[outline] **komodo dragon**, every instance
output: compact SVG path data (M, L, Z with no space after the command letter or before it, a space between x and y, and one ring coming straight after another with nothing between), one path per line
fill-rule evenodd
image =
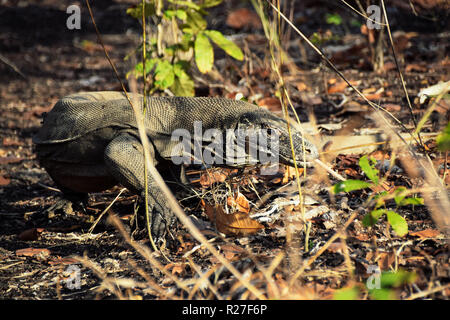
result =
M42 127L33 138L38 159L68 200L86 198L88 192L99 192L120 183L143 196L144 186L144 158L133 110L122 92L85 92L73 94L62 98L44 118ZM161 174L166 171L158 167L163 164L181 174L180 165L175 165L171 159L175 146L181 143L171 139L172 132L177 129L184 129L194 134L194 121L201 121L203 130L214 128L221 130L255 127L275 130L279 138L279 159L281 163L292 165L292 153L285 121L266 110L246 102L221 98L192 97L150 97L144 119L145 127L151 146L150 153ZM173 213L167 204L164 196L150 175L148 182L149 208L152 215L152 233L157 238L163 237L169 227L175 220ZM318 155L316 147L301 136L300 132L293 128L293 141L298 165L309 166ZM142 96L138 95L138 100L142 111Z

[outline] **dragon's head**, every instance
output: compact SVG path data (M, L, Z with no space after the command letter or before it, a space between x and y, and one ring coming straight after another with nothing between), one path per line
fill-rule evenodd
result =
M279 162L287 165L294 166L294 153L295 155L295 161L298 166L309 167L313 166L313 161L318 158L318 151L315 145L303 137L302 133L291 125L290 128L292 139L292 144L293 148L291 148L291 143L286 121L265 110L261 112L254 112L245 114L239 119L238 128L244 131L250 129L258 131L257 149L271 155L273 159L278 159Z

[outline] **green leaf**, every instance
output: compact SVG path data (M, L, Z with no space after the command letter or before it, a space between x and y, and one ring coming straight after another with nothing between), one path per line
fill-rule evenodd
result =
M341 192L347 192L368 188L372 186L373 185L369 183L364 181L358 180L354 180L350 179L348 180L339 182L333 186L332 190L335 194Z
M338 14L331 14L327 13L326 16L326 22L329 24L339 25L342 24L342 19L340 15Z
M192 10L189 10L185 13L187 13L187 17L186 22L187 25L192 31L188 33L196 34L206 29L207 23L205 19L203 18L201 14L196 11Z
M155 70L155 85L160 88L165 89L169 87L174 83L175 77L175 76L172 64L169 64L171 63L167 61L163 61L159 63L158 64Z
M343 288L335 291L333 297L334 300L357 300L359 295L360 291L358 287L354 286L354 287L347 288Z
M416 278L416 274L413 272L409 272L401 269L396 272L383 272L382 271L380 284L382 288L394 288L399 287L404 284L408 284L414 282Z
M181 1L173 0L169 0L167 1L176 5L187 7L197 11L201 9L201 7L194 3L189 1Z
M450 121L447 126L442 133L438 136L436 140L437 144L439 150L443 151L447 151L450 150Z
M401 216L395 212L393 211L388 211L386 212L388 221L398 236L402 237L406 235L408 232L408 226L406 220Z
M419 197L410 197L412 198L407 198L402 200L399 205L399 206L414 205L424 205L424 199Z
M369 290L369 294L372 299L377 300L395 300L397 299L395 291L392 289L384 288L380 288L382 289L375 289Z
M213 7L218 5L223 1L221 0L205 0L201 6L203 8L208 8Z
M204 33L218 46L223 50L229 55L237 60L243 60L244 56L242 50L233 42L225 37L221 32L214 30L206 30Z
M384 205L385 205L385 201L384 197L388 195L389 193L386 191L382 191L374 196L374 200L376 200L375 210Z
M126 13L134 18L138 19L142 19L142 3L139 3L137 6L129 8L126 11ZM146 2L145 5L145 17L148 17L152 15L155 15L155 8L153 4L148 2Z
M173 84L170 88L173 93L177 96L194 96L195 94L194 86L194 82L186 72L187 64L184 60L180 62L177 62L174 66L175 79Z
M164 17L169 20L173 18L174 17L176 17L181 20L186 20L187 18L187 14L185 10L179 9L177 10L168 10L164 11Z
M359 165L368 178L376 185L378 185L379 181L379 179L378 175L379 171L374 167L374 163L376 163L376 162L372 157L371 159L372 163L373 164L369 163L369 160L367 156L362 156L359 161Z
M194 48L195 56L195 60L197 65L200 72L205 73L209 72L212 68L214 59L214 55L213 48L207 36L203 33L199 33L196 38Z
M362 219L363 226L367 227L372 226L376 223L381 216L387 212L387 210L385 209L377 209L379 210L374 210L364 216L363 221Z
M192 40L192 34L184 32L184 33L182 36L182 38L179 44L181 49L184 51L188 51L190 48L194 46L194 42Z
M404 187L399 187L395 190L394 194L395 193L394 201L395 201L397 205L400 205L401 201L405 198L406 194L406 192L405 194L406 188Z

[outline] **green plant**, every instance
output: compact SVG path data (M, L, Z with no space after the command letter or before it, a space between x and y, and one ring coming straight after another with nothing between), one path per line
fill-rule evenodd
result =
M334 300L355 300L359 299L363 292L367 292L371 300L393 300L398 299L398 291L397 289L404 285L413 283L416 279L416 274L414 273L403 270L399 270L396 272L382 272L377 276L379 277L377 283L371 283L371 286L367 284L359 283L349 287L345 287L335 291L333 297ZM369 288L374 286L375 288Z
M393 210L388 209L386 206L386 199L392 197L393 197L397 207L409 205L423 205L424 203L423 198L415 197L405 197L408 193L405 187L399 187L394 192L393 196L389 195L386 191L376 193L372 197L375 201L374 207L369 213L365 215L362 221L364 226L368 227L375 225L382 216L386 216L389 223L398 236L405 236L408 232L408 226L406 220L400 215ZM379 171L375 168L376 160L372 158L369 159L367 156L362 156L359 161L359 165L361 169L370 180L372 182L368 182L359 180L348 180L337 183L332 188L333 193L348 192L369 188L379 187L381 184L379 175Z
M437 141L438 149L442 151L449 151L450 149L450 121L442 133L440 133L436 140Z
M145 74L145 80L150 83L150 92L169 89L177 96L194 96L194 83L190 74L192 60L194 60L200 72L206 73L212 70L214 59L214 53L211 41L230 56L238 60L243 60L244 55L240 48L230 40L225 37L220 31L207 29L207 22L204 17L208 14L207 9L219 5L223 0L199 0L195 1L157 0L145 2L145 11L142 3L127 10L127 14L139 20L143 17L151 18L157 26L157 34L152 36L147 47L147 55L145 60L135 65L134 69L127 74L133 73L138 78ZM164 33L164 42L161 38Z

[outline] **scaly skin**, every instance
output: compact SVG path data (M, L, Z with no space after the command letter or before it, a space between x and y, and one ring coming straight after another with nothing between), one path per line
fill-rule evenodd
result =
M84 92L62 98L45 117L42 127L33 138L39 161L55 182L64 192L81 195L91 192L101 191L119 183L142 195L144 191L144 158L133 111L124 95L119 92ZM195 135L194 122L200 121L203 130L216 129L221 131L253 128L269 130L267 135L276 134L279 138L279 159L281 163L293 165L292 153L285 121L266 110L245 102L219 98L163 97L149 97L144 122L148 137L151 143L153 161L158 168L164 167L175 171L180 169L171 160L175 149L181 142L170 139L175 129L184 129L187 134ZM152 234L158 238L164 235L167 227L174 221L174 216L153 179L149 176L149 207L152 211ZM318 155L316 147L302 136L300 132L292 128L294 148L298 164L309 166ZM142 96L138 95L137 97L142 111ZM212 141L204 139L200 143L204 146Z

